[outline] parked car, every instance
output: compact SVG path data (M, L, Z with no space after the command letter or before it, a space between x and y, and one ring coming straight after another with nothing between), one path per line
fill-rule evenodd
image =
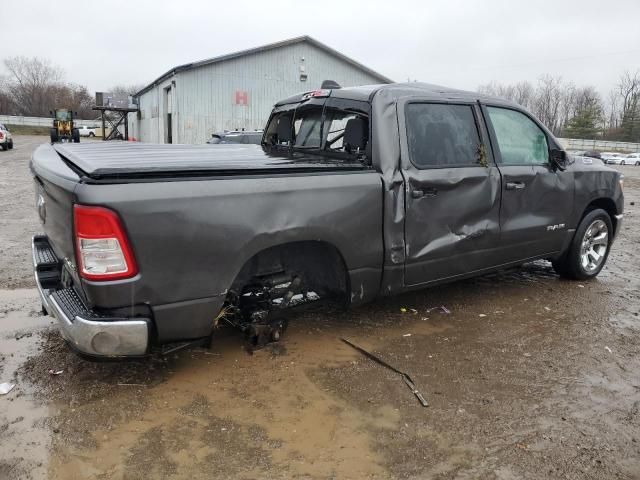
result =
M583 155L583 156L600 159L602 160L602 156L600 151L594 150L590 150L592 151L585 151Z
M626 157L624 154L613 152L602 152L602 158L606 164L625 165L630 163L626 161Z
M299 307L323 299L354 306L385 296L517 266L536 259L548 259L561 276L584 281L596 277L603 267L623 217L622 175L618 171L585 159L569 158L549 130L519 105L501 99L423 84L409 83L322 90L296 95L277 103L268 121L262 146L232 145L220 149L185 145L117 144L46 144L35 150L31 163L42 232L32 243L35 272L43 308L57 319L64 337L75 350L94 356L141 356L167 343L209 339L218 322L225 321L246 332L252 344L279 338L288 317Z
M78 126L77 128L81 137L95 137L96 133L95 134L96 128L94 127L82 126Z
M627 164L631 164L636 166L640 166L640 153L630 153L632 154L628 154L626 158L626 162Z
M13 149L13 141L12 136L10 132L4 124L0 124L0 149L4 150Z
M207 142L207 144L251 144L260 145L263 133L261 129L255 131L226 131L212 134L211 138Z

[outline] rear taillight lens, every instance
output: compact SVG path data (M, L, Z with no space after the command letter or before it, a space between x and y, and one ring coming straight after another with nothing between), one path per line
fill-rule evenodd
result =
M1 131L0 133L0 139L1 141L4 137L4 135Z
M128 278L136 275L138 271L132 251L121 222L116 213L106 208L80 205L74 205L74 231L76 244L78 268L81 276L89 280L111 280Z

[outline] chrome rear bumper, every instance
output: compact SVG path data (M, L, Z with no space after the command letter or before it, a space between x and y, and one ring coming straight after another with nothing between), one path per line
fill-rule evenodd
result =
M141 356L147 354L149 347L149 332L150 320L146 318L126 318L105 316L88 309L72 287L65 288L60 284L61 266L50 245L46 236L35 236L32 240L32 249L36 284L42 303L43 309L57 320L63 337L78 351L87 355L109 357Z

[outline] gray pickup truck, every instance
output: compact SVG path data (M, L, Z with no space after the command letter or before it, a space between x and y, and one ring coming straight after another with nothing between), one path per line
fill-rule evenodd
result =
M43 234L32 238L35 275L44 309L56 318L67 341L76 351L95 356L140 356L167 345L209 338L221 318L247 331L253 341L277 339L284 326L285 313L326 298L353 306L384 296L477 275L539 259L550 259L559 275L583 280L595 277L603 267L623 215L622 175L588 158L568 157L551 133L525 109L500 99L424 84L410 83L312 91L276 103L259 145L184 146L123 143L42 145L35 151L31 164Z

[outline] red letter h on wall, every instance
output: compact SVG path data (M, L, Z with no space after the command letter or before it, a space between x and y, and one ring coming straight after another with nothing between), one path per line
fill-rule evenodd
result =
M235 104L238 105L243 105L248 106L248 92L244 91L238 90L235 93Z

